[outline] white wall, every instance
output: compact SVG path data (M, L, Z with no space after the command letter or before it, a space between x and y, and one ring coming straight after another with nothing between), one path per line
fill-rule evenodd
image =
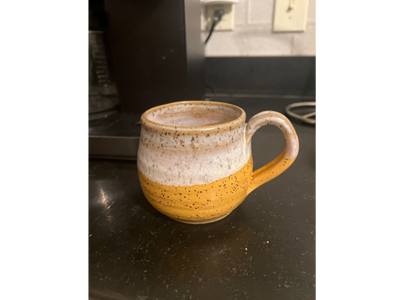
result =
M239 3L235 5L235 31L215 31L212 35L205 48L205 57L230 56L315 56L315 37L316 25L315 10L316 0L309 0L309 5L306 31L301 33L273 33L272 26L273 11L275 0L239 0ZM205 40L207 33L203 31L201 39Z

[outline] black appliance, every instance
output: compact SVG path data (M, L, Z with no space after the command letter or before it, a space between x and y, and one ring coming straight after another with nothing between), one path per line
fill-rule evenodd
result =
M140 134L140 115L146 110L155 106L176 101L187 100L201 100L205 99L204 66L204 45L201 39L201 6L200 1L190 0L90 0L89 5L89 20L90 30L102 30L105 34L105 51L108 62L110 80L116 87L118 99L118 105L115 110L97 111L97 117L90 117L89 135L89 145L90 157L135 159L134 150Z

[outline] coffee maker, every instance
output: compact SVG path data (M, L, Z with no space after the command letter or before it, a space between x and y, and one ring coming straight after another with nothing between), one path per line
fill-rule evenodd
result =
M105 111L97 111L97 117L91 117L90 110L89 142L90 157L98 158L136 159L137 143L140 133L140 116L146 110L155 106L176 101L189 100L205 100L204 67L204 45L201 39L201 6L199 1L193 0L150 0L146 1L132 0L91 0L89 4L90 30L102 31L105 48L106 63L112 94L112 99L116 94L116 102L110 100Z
M118 100L116 85L111 76L112 66L111 54L109 48L106 15L102 1L98 1L90 0L89 19L89 32L88 36L89 54L89 119L92 120L102 117L106 114L117 112Z

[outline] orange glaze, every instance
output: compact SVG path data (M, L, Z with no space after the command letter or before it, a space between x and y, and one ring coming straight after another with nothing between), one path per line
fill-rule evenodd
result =
M252 182L249 186L248 193L249 193L253 190L278 176L291 166L295 159L289 159L285 157L285 150L279 156L272 161L266 165L255 171L252 175Z
M229 176L208 184L185 186L171 186L165 185L151 181L139 171L139 177L142 189L147 199L157 210L171 218L181 221L200 221L213 219L228 214L238 206L243 201L250 191L249 187L252 185L252 180L253 162L251 156L248 163L237 172Z

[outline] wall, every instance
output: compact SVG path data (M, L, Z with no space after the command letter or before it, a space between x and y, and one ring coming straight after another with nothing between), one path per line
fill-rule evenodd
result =
M205 48L205 57L211 57L252 56L315 56L315 37L316 25L315 10L316 0L309 0L309 5L306 31L301 33L274 33L272 30L273 11L275 0L239 0L239 3L235 5L235 31L220 31L214 32ZM205 40L207 33L203 31L201 39Z

